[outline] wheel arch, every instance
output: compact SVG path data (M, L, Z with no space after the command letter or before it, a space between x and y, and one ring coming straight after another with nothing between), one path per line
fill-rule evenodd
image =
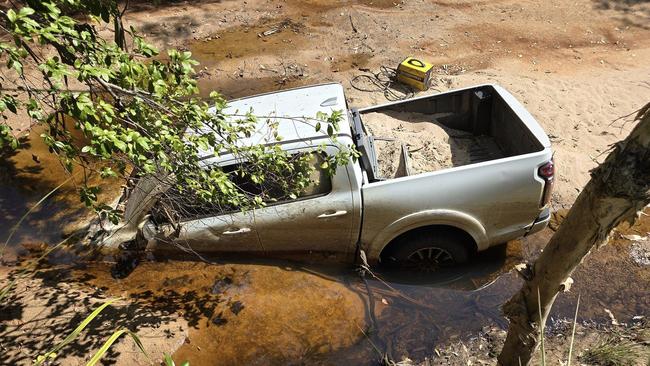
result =
M454 226L446 225L429 225L416 228L405 232L399 235L385 245L381 252L379 254L380 261L383 262L387 255L391 255L394 251L404 243L403 239L413 235L416 235L424 233L442 233L449 234L462 239L462 243L467 250L468 253L477 252L477 247L474 238L465 231Z
M452 230L467 236L472 239L474 246L474 250L480 251L486 249L489 245L488 238L484 227L477 219L470 215L459 211L451 210L427 210L402 217L389 225L376 236L368 248L368 257L374 260L379 260L382 252L390 245L398 242L401 237L420 230Z

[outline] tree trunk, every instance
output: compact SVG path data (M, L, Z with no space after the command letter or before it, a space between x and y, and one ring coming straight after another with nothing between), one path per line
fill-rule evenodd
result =
M498 358L499 364L505 366L529 365L532 356L538 347L540 338L540 324L544 324L553 303L558 293L565 289L565 282L593 247L597 248L607 242L611 230L623 221L633 223L641 210L650 203L650 102L639 113L636 118L640 121L627 138L615 145L613 150L604 162L591 172L591 179L582 191L561 225L534 264L527 269L528 275L523 287L503 306L503 310L510 323L505 344Z

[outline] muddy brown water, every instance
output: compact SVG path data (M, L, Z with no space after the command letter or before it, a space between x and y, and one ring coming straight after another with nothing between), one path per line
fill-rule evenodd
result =
M115 265L109 262L75 263L59 281L78 284L108 296L122 296L139 307L139 316L133 318L133 329L170 319L183 319L189 327L173 357L178 361L190 360L192 365L307 363L330 364L376 364L380 356L377 349L397 359L404 357L419 360L431 355L442 344L475 336L485 327L507 327L499 307L521 286L521 281L512 271L513 265L537 256L552 234L551 228L538 234L491 249L476 256L468 265L431 277L416 277L412 275L378 272L379 280L366 273L368 287L361 279L353 266L320 265L290 261L241 258L216 265L197 261L160 259L142 262L122 279L110 275ZM616 236L609 244L590 256L574 275L575 283L570 292L559 296L551 315L555 319L572 317L577 296L581 295L580 321L607 323L611 320L604 309L609 309L620 322L630 321L635 315L648 315L650 296L650 269L630 261L630 240ZM650 231L650 220L644 218L633 228L624 228L623 233L643 234ZM165 314L162 318L150 317L146 313Z
M87 224L92 215L80 201L77 191L84 175L78 168L71 173L66 172L56 156L50 153L40 136L43 130L36 127L32 132L21 139L23 148L17 151L0 151L0 251L3 261L15 260L19 255L25 255L31 251L37 252L48 246L57 243ZM105 202L119 194L121 181L116 180L103 180L101 184L101 189L98 196L100 201ZM16 229L10 241L6 242L16 224L30 209L34 209ZM99 178L91 175L88 179L90 184L99 183ZM56 190L50 197L39 204L39 200ZM80 136L79 131L72 130L73 136ZM62 259L63 263L70 259Z
M146 313L165 314L166 319L183 319L190 328L173 356L178 360L190 360L192 365L257 363L262 364L311 362L326 364L375 364L380 355L377 351L387 352L394 358L424 359L443 343L472 337L487 326L506 327L506 320L501 316L500 307L522 284L512 269L515 264L536 258L554 231L549 228L537 234L479 254L468 265L428 278L416 277L411 274L378 273L380 280L366 273L367 287L353 265L323 265L313 258L302 262L240 258L215 264L203 263L197 260L170 260L167 252L165 259L128 261L124 273L111 262L84 261L63 251L53 257L50 263L54 269L69 268L66 275L47 282L77 283L91 292L99 292L107 296L123 296L140 307L141 316L134 318L134 329L157 321ZM573 276L575 283L570 293L560 295L551 314L552 318L571 318L578 294L581 298L580 320L604 323L611 321L606 308L622 323L637 315L647 315L650 307L650 269L633 261L630 256L631 242L616 233L609 244L589 256ZM2 237L6 236L8 229L37 199L67 177L34 138L31 153L22 152L4 158L0 200L2 204ZM70 222L79 222L85 214L76 197L76 191L72 185L63 188L23 223L10 246L14 255L36 252L66 236ZM621 233L645 236L650 230L650 218L644 216L633 228L621 227ZM558 214L551 227L555 227L563 214Z

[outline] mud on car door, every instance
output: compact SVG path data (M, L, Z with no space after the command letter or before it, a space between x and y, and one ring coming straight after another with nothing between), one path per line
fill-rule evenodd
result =
M168 223L159 228L154 241L147 248L154 250L158 249L162 250L170 249L170 245L175 245L182 250L189 249L200 253L219 252L263 252L253 225L253 216L251 212L239 212L230 214L192 219L179 222L176 229Z
M152 250L173 250L176 245L177 249L195 251L200 253L219 252L263 252L254 225L253 210L243 211L214 204L210 205L198 204L198 200L176 190L172 189L163 195L152 211L150 219L143 231L148 231L154 240L149 240L148 248Z
M352 194L348 171L346 166L339 166L332 178L320 167L324 157L319 153L312 153L313 157L312 162L314 169L311 179L313 183L295 199L281 201L260 209L255 209L255 224L260 237L261 245L267 253L278 252L311 252L346 253L350 250L351 232L355 218ZM336 147L328 146L326 152L333 155L336 151Z

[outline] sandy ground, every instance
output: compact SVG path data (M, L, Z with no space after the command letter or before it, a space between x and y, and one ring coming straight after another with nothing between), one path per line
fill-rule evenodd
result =
M202 64L197 78L204 94L216 89L230 98L320 82L337 81L345 86L350 106L362 107L387 102L382 92L364 92L354 89L349 81L356 75L378 71L381 65L394 66L407 55L415 55L435 64L434 89L444 90L482 83L499 83L514 94L540 122L551 138L558 167L558 182L553 202L555 208L568 208L589 178L589 172L605 155L610 145L625 137L631 128L630 115L650 100L650 5L646 2L608 0L544 1L421 0L293 1L248 0L241 1L164 1L155 6L149 1L137 2L127 14L128 22L139 29L161 49L172 46L192 51ZM50 277L36 278L24 284L17 296L22 298L12 312L4 312L1 348L16 350L13 364L25 364L55 341L41 338L32 341L28 331L52 326L64 333L103 296L122 293L114 289L100 294L89 290L87 285L67 288L63 276L53 272ZM187 323L197 309L175 309L173 316L160 306L141 310L142 302L131 299L122 303L129 310L118 316L124 323L136 314L140 317L147 347L157 354L178 350L181 356L204 344L215 347L214 341L229 336L221 327L194 345ZM351 324L318 324L310 342L293 347L294 354L322 351L323 338L334 337L333 328L346 326L344 337L329 341L343 348L358 336ZM86 338L79 350L67 355L70 364L80 363L108 335L114 324L103 323L98 337ZM283 300L281 287L265 298L296 323L298 333L308 318ZM112 358L118 365L145 363L130 343L122 342ZM339 304L338 296L345 289L333 288L328 294L330 307ZM138 283L131 282L121 285L127 297ZM326 308L316 307L311 310L322 315L335 317ZM15 127L26 128L26 121L16 120ZM165 301L154 293L141 296ZM183 294L192 292L191 286L175 300L182 302ZM286 344L298 344L296 339L288 338ZM313 286L325 286L317 280L311 280ZM286 332L284 328L272 328L279 334ZM7 278L7 271L3 268L0 277ZM90 286L103 286L89 279ZM36 292L44 283L47 290ZM300 293L309 299L310 291ZM357 310L358 304L346 304Z
M356 75L378 72L380 66L395 67L406 55L416 56L435 64L434 88L422 94L483 83L499 83L524 103L550 136L555 150L559 182L553 200L556 209L569 207L589 177L589 172L605 155L610 145L625 137L630 130L629 118L619 118L633 113L650 100L650 5L644 1L603 0L553 1L407 0L320 0L277 2L268 0L232 1L197 0L193 1L132 2L126 19L162 50L173 47L191 51L201 63L197 77L202 95L216 89L231 98L321 82L341 82L346 89L349 104L356 108L386 102L383 92L363 92L354 88L350 82ZM12 123L19 131L29 125L26 120L16 119Z
M3 354L2 365L29 365L40 355L44 355L58 344L97 307L112 297L96 287L91 291L88 286L83 284L88 278L81 281L72 280L73 272L66 268L48 268L40 271L34 276L19 280L7 300L11 305L3 307L0 317L0 346ZM123 298L115 301L101 313L89 325L73 342L73 347L69 346L57 353L57 363L68 365L84 365L113 332L124 327L136 332L146 346L147 351L156 359L162 358L163 353L181 346L188 333L188 321L182 317L171 316L163 311L156 311ZM125 365L146 365L151 363L140 352L131 339L126 339L116 344L106 356L106 360L118 358ZM18 271L0 266L0 278L12 278Z
M198 1L162 8L141 5L142 11L129 13L131 22L162 48L171 45L191 50L201 63L200 84L205 94L215 89L231 97L250 95L259 92L329 81L340 82L346 87L349 105L360 107L386 102L382 92L371 93L355 90L349 81L356 75L378 71L381 65L394 66L408 54L431 61L436 67L434 78L436 89L443 90L481 83L498 83L505 87L523 102L551 137L556 154L559 180L554 197L556 207L568 207L589 178L588 174L611 144L625 137L631 126L626 119L616 119L634 112L650 100L650 39L648 30L650 7L645 1L636 4L625 1L510 1L318 1L276 3L256 0L244 3ZM268 36L261 34L269 30L280 30Z

